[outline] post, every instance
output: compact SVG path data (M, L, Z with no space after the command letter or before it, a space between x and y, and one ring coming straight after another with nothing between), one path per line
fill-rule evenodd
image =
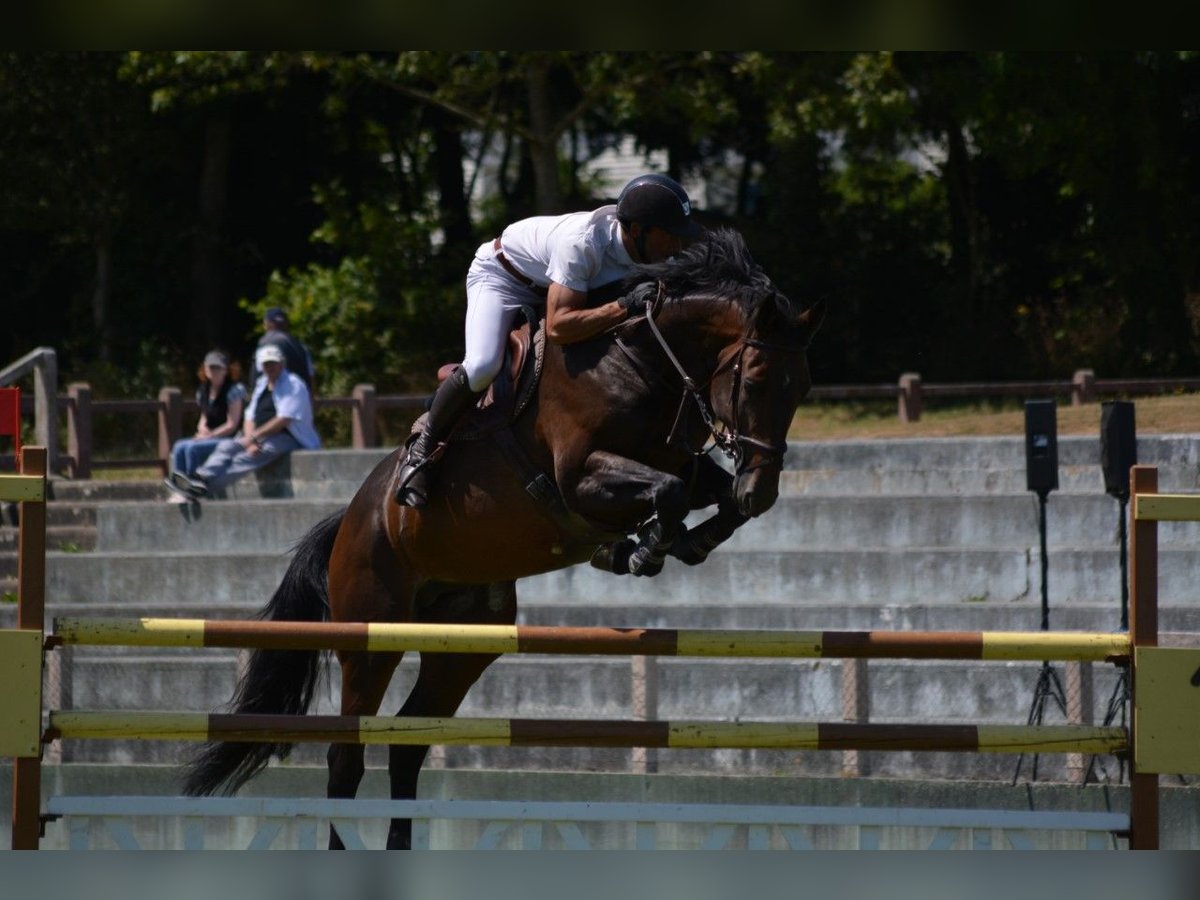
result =
M45 482L47 471L47 449L42 447L26 447L21 452L21 472L27 475L40 475L43 480L43 500L39 502L23 501L21 505L19 540L17 629L44 631L45 599L46 523ZM37 756L13 759L13 792L11 849L38 849L40 836L41 776L41 758Z
M1093 725L1094 714L1093 664L1089 661L1067 661L1065 665L1067 714L1067 720L1070 724L1083 725ZM1089 757L1084 753L1068 753L1067 758L1067 767L1070 781L1081 784L1085 783L1089 767Z
M923 409L921 382L921 376L917 373L906 373L900 376L899 385L899 418L901 422L919 422Z
M86 479L91 477L92 467L93 430L90 386L86 383L72 383L68 388L67 427L67 451L73 461L70 474L72 478Z
M657 657L646 655L631 656L631 692L633 717L640 721L652 721L658 719L658 666ZM658 749L645 747L636 747L631 749L631 768L636 772L643 774L652 774L658 771Z
M1076 406L1094 402L1096 394L1094 370L1089 369L1080 369L1073 374L1071 405Z
M34 368L35 442L46 449L47 457L47 472L53 474L59 472L59 453L57 404L58 378L56 352L50 348L39 348L39 356Z
M842 659L842 720L851 723L865 723L869 721L870 701L868 660L864 658ZM868 774L867 760L863 752L858 750L844 750L842 756L842 775L846 777L860 777Z
M170 470L172 446L182 437L182 393L178 387L162 387L158 395L159 404L158 419L158 455L165 476Z
M353 388L352 396L355 401L352 411L352 446L356 449L374 447L377 443L376 420L376 391L373 384L358 384Z
M1158 585L1157 544L1158 532L1156 520L1135 520L1131 529L1130 552L1130 633L1131 653L1136 658L1137 647L1155 647L1158 643ZM1159 777L1155 773L1138 773L1135 759L1130 760L1130 850L1159 849ZM1137 465L1131 469L1131 496L1158 493L1158 472L1156 467ZM1137 698L1138 682L1136 667L1131 660L1131 689L1134 699L1129 741L1132 755L1138 725ZM1136 498L1132 508L1136 511Z

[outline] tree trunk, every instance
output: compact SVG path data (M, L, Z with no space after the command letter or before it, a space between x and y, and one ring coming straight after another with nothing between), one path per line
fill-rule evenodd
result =
M198 218L193 243L191 274L192 297L185 343L195 355L214 347L220 341L223 282L222 227L228 203L228 174L231 144L231 123L228 113L221 113L206 122L203 166L198 191Z
M110 314L113 272L113 230L105 224L98 231L94 240L95 274L91 306L93 331L96 337L96 344L98 359L107 362L113 359Z
M531 61L527 74L527 94L531 133L529 152L534 174L537 213L543 214L556 214L562 212L562 195L558 179L557 134L553 132L552 105L550 95L549 64L547 60L540 59Z
M431 108L433 139L433 162L438 191L439 217L447 248L471 243L472 233L463 169L464 150L460 131L446 113L436 108Z

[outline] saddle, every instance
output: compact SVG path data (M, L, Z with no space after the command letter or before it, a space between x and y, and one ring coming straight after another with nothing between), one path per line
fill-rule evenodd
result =
M540 311L530 306L521 306L524 321L511 330L508 336L504 364L495 379L473 409L467 413L451 435L450 442L480 440L510 427L523 413L535 396L543 365L545 338ZM428 414L423 414L412 424L411 437L424 430ZM446 364L438 369L438 381L443 381L455 370L457 364Z
M625 535L591 522L568 510L553 479L534 464L517 440L512 427L529 406L536 394L544 363L545 335L540 311L530 306L521 306L524 321L509 333L504 366L488 390L459 423L449 438L449 442L492 440L527 492L546 509L567 537L582 544L595 544L623 539ZM424 414L414 423L407 443L411 443L425 427L428 414ZM439 382L449 376L456 366L449 364L438 369Z

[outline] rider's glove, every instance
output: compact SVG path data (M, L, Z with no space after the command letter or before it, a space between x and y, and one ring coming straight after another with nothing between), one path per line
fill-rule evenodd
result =
M652 302L657 292L657 286L653 283L645 283L634 288L628 293L617 300L618 305L632 316L643 314L650 302Z

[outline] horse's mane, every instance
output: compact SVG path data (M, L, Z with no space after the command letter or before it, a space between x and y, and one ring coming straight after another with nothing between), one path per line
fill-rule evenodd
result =
M778 310L790 319L802 311L776 288L770 279L753 259L741 234L733 229L723 227L706 233L704 237L683 250L677 257L660 263L639 265L627 283L633 285L651 281L661 282L666 296L678 299L697 296L715 299L735 300L743 304L746 313L751 316L764 303L773 301Z

